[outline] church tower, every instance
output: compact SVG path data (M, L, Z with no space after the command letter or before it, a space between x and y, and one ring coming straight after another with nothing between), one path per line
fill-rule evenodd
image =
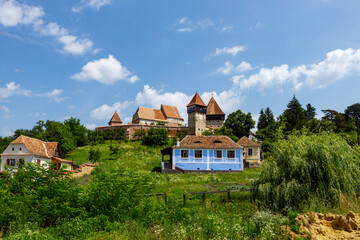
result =
M206 106L201 98L197 92L187 106L188 120L188 127L190 131L190 134L193 135L200 136L206 129L206 120L207 106Z
M206 123L206 124L209 128L216 129L220 129L223 125L223 123L225 119L225 114L219 106L213 97L212 96L207 106Z

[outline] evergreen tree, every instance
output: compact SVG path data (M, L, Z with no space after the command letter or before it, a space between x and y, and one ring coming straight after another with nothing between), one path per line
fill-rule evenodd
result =
M345 130L347 127L347 122L346 122L344 114L338 112L334 110L327 109L325 110L320 110L325 114L322 118L322 120L333 123L335 126L335 130L336 132L345 131Z
M309 120L314 119L316 114L316 108L314 108L309 102L306 107L306 115L308 119Z
M345 111L345 115L351 118L351 117L355 119L356 127L357 131L357 135L358 145L360 145L359 127L360 115L360 103L357 103L350 106L349 105Z
M275 123L274 115L269 107L268 106L265 110L261 109L259 118L257 126L258 130L261 130L268 127L269 126Z
M284 112L281 117L281 120L285 122L285 131L290 132L294 130L301 130L301 129L305 124L307 119L306 112L302 107L298 100L297 100L295 96L293 96L292 100L288 103L287 108Z
M246 114L241 111L242 110L237 110L237 111L230 114L228 116L225 122L224 123L224 127L231 130L234 135L238 138L240 138L244 136L249 136L250 130L252 128L255 126L255 122L252 118L251 113Z

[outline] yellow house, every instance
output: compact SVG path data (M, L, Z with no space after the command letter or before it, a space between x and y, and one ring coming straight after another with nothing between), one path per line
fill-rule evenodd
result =
M244 149L243 154L244 164L249 165L249 167L256 167L254 166L260 164L260 144L254 142L248 138L249 137L243 136L237 143L240 145L245 148Z

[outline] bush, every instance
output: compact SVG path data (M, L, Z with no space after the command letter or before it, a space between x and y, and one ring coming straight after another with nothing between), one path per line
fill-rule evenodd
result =
M342 194L350 198L354 198L358 196L360 188L360 170L359 168L360 152L358 148L353 148L343 139L337 135L333 134L321 133L322 134L309 136L303 135L299 136L293 135L289 136L287 140L282 140L274 144L272 155L273 157L265 166L259 180L256 181L254 185L253 197L263 205L267 205L272 209L277 211L292 208L298 208L312 200L317 199L317 203L333 206L338 205Z
M150 128L147 135L143 138L142 143L145 145L162 146L167 145L169 139L168 136L168 131L162 128L154 129L156 128Z

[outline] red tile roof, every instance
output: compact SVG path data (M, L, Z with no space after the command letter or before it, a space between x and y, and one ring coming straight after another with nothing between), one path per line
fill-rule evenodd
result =
M133 115L138 114L139 119L155 120L160 121L164 121L166 120L164 115L163 115L162 111L156 109L141 107L139 107L135 113L135 114Z
M225 114L221 109L213 97L212 96L207 106L207 115L225 115Z
M34 155L42 157L50 158L54 155L57 148L58 144L57 142L46 142L33 138L26 136L21 135L16 139L12 142L9 144L24 144L27 149Z
M256 147L261 145L259 144L254 142L247 137L245 136L244 136L236 143L242 146L252 146Z
M168 118L172 118L179 119L183 120L180 115L178 111L177 107L174 106L170 106L161 104L161 110L167 119Z
M73 163L73 161L60 158L56 157L52 157L52 161L56 163Z
M188 135L180 142L180 146L174 146L174 148L191 148L198 149L196 148L217 149L238 149L243 148L238 144L236 143L228 137L226 136L213 135L211 136L198 136Z
M109 126L110 124L110 123L115 122L113 123L118 123L122 124L122 121L116 111L115 112L112 117L110 121L109 122Z
M206 106L201 98L197 92L196 93L190 102L186 107L189 107L195 105L202 106L206 107Z

